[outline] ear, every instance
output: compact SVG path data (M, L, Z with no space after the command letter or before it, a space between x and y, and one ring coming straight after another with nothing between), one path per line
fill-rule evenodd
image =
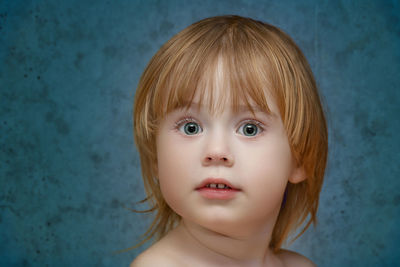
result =
M296 184L301 182L305 180L306 178L306 174L304 169L301 165L300 167L297 167L293 168L292 172L289 178L289 182L293 184Z

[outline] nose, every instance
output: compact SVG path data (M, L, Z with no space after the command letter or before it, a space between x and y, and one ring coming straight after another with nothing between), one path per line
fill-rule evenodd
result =
M228 143L228 140L222 136L220 137L215 137L209 138L212 140L209 140L205 148L205 152L203 158L203 162L202 162L204 166L219 165L229 167L233 166L234 162L234 158L230 150L230 147Z
M233 166L233 161L232 157L228 155L224 156L225 155L212 154L214 155L209 155L203 159L203 164L204 166L217 165L221 165L229 167Z

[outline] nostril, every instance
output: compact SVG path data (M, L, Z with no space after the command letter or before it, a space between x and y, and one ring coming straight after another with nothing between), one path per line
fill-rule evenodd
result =
M227 156L222 155L218 155L212 156L214 155L209 155L204 157L204 161L203 162L208 165L211 164L222 164L226 165L227 164L231 165L233 163L231 158Z

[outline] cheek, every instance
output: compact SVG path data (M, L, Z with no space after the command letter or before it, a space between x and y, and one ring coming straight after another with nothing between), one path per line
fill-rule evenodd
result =
M180 176L190 173L193 160L193 156L190 149L182 145L182 141L177 140L173 138L165 138L159 140L157 144L158 149L157 153L158 165L158 174L160 180L166 180L171 181L180 180L183 178Z
M246 147L244 146L240 148L241 153L239 154L241 158L240 161L244 162L248 170L255 173L259 176L264 174L264 176L269 176L271 180L275 178L277 179L288 178L292 170L292 158L291 151L289 145L285 139L275 138L259 144L255 144L250 147Z
M187 192L187 189L192 187L190 181L190 176L192 173L190 154L186 153L187 150L183 150L181 142L178 142L172 138L161 138L157 141L158 177L162 194L165 200L172 209L179 213L180 206Z
M243 176L249 175L248 179L245 179L247 186L251 191L255 199L259 199L255 203L260 203L260 205L269 205L276 206L280 205L289 177L292 172L292 158L290 148L285 140L275 139L253 148L249 152L253 156L247 158L243 155L242 160L246 162L246 167L240 171Z

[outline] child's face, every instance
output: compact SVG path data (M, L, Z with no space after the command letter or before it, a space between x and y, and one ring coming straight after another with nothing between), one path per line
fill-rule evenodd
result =
M248 110L247 106L243 105L237 113L233 111L228 100L222 109L222 113L211 114L206 106L197 106L198 99L196 96L190 109L178 109L168 114L161 122L157 138L158 176L163 196L170 207L185 220L220 233L235 233L239 236L250 234L255 231L272 229L280 209L283 196L288 181L297 182L303 178L299 176L300 172L294 165L286 133L276 105L272 98L269 98L270 115L254 107L255 114ZM213 184L228 183L231 188L218 189Z

